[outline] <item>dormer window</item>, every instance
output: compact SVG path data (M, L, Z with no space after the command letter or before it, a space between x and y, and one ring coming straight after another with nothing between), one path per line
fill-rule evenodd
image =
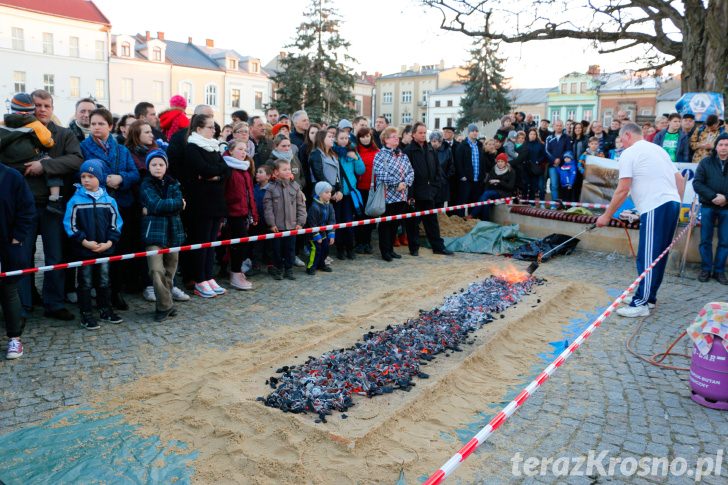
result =
M238 68L238 63L236 59L233 59L229 58L228 61L228 69L231 70L237 70Z
M252 62L251 65L251 72L255 73L259 73L260 68L258 63L256 62Z
M131 48L130 43L126 42L123 42L121 46L121 56L124 57L131 57Z
M159 47L154 47L152 53L153 51L152 60L156 62L162 62L162 49Z

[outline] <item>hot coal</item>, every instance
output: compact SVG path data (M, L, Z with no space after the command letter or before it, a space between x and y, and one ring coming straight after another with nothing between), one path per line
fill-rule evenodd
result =
M493 320L493 314L499 314L519 301L542 281L531 277L522 282L510 283L500 277L491 277L483 281L475 283L446 298L441 306L432 310L420 310L418 316L400 325L388 325L384 330L367 332L353 346L328 352L319 357L309 356L304 364L283 366L276 371L281 377L271 377L265 382L274 389L268 396L257 398L267 406L278 408L285 412L298 413L315 413L318 417L315 422L326 423L326 416L335 411L344 412L354 405L352 398L354 394L370 397L390 393L396 390L410 391L415 384L414 377L425 379L430 376L419 369L433 359L436 355L462 351L461 344L472 344L475 337L470 334Z

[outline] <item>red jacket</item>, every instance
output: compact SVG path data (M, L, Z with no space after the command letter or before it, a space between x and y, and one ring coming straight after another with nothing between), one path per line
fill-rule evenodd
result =
M244 171L237 169L231 169L231 175L227 180L225 190L225 197L228 209L228 215L231 217L244 217L251 215L256 224L259 218L254 199L254 190L252 177L248 171Z
M171 139L172 135L181 129L187 129L190 125L190 121L183 110L179 109L170 109L161 113L159 117L160 127L167 138L167 140Z
M357 188L360 190L370 190L372 179L374 159L375 155L379 152L379 148L373 142L367 147L362 145L358 145L357 150L365 166L365 172L358 177Z

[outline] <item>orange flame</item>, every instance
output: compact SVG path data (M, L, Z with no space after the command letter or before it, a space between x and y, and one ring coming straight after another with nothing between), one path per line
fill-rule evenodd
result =
M525 281L529 279L529 274L525 271L519 269L513 265L509 263L502 267L494 267L490 269L493 275L502 279L503 279L510 284L520 283Z

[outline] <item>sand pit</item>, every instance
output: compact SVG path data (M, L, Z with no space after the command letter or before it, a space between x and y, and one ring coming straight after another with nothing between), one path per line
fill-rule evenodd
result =
M605 302L604 290L585 284L549 279L548 283L478 332L475 345L463 346L464 352L439 357L427 366L430 379L416 381L417 385L410 393L400 392L370 399L357 397L345 420L335 413L326 424L315 424L312 415L293 415L263 406L256 398L270 392L264 381L280 366L304 362L307 356L350 345L372 326L379 329L391 323L399 323L416 314L419 309L437 306L446 295L487 274L469 262L455 260L416 285L385 279L378 290L351 304L343 314L304 327L276 332L271 337L221 353L213 353L172 370L137 381L104 398L108 406L121 411L130 422L141 425L142 432L188 443L200 455L194 462L196 483L394 483L403 468L409 484L435 469L461 446L455 439L443 440L443 435L474 422L476 414L493 402L500 402L504 393L530 371L546 342L560 339L562 326L585 309L583 302ZM466 480L483 455L475 455L457 474Z
M445 214L438 214L438 219L441 237L459 237L469 233L479 221L478 219L465 219L456 215L449 216Z

